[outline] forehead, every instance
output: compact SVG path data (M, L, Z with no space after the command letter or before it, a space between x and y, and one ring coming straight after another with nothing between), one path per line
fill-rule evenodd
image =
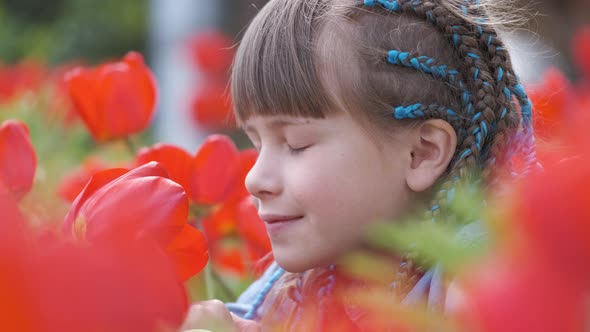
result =
M242 122L240 126L243 130L247 131L255 131L258 129L266 128L273 129L280 128L288 126L298 126L314 124L324 121L321 120L326 120L326 118L320 118L304 117L285 115L252 115Z

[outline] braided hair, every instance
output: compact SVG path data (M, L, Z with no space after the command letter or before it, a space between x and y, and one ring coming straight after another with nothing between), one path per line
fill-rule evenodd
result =
M435 1L407 0L364 0L359 6L370 7L374 12L385 11L413 16L430 24L452 45L459 67L454 68L433 58L428 54L421 54L414 50L403 49L377 50L389 64L410 68L445 82L454 93L460 95L461 103L454 109L445 105L414 103L393 106L393 117L399 120L439 118L448 121L457 131L459 140L456 153L449 167L447 174L433 200L430 211L435 219L443 206L453 199L456 184L462 180L469 180L469 170L480 170L488 182L493 181L493 170L497 165L498 158L508 161L517 153L521 153L525 160L524 173L529 172L536 164L532 123L531 104L515 74L506 48L492 25L486 23L486 15L477 4L465 3L460 5L460 11L453 10L452 3L443 3ZM520 115L515 104L515 98L520 106ZM516 144L520 149L513 149Z

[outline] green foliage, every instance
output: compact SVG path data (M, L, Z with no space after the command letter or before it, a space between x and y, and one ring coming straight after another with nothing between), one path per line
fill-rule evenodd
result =
M445 219L435 223L430 219L426 220L415 218L398 223L380 223L374 226L369 233L370 242L376 247L398 253L408 253L421 264L428 266L435 262L442 265L448 271L455 271L469 262L482 256L488 246L487 231L481 217L485 218L485 200L482 192L476 185L472 184L457 188L454 198L445 210Z
M131 49L144 51L147 30L148 4L147 0L65 0L55 1L29 0L21 2L14 0L10 1L4 0L0 4L0 58L3 62L15 62L22 58L38 58L53 64L58 64L68 61L82 60L94 63L108 58L120 56Z

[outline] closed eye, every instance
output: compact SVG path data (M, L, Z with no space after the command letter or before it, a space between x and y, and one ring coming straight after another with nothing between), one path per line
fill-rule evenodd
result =
M308 146L298 147L293 147L289 145L288 144L289 152L294 155L299 154L306 150L306 149L310 147L308 144Z

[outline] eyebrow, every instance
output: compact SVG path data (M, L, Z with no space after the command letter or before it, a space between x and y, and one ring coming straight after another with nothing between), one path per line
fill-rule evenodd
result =
M294 120L278 118L277 119L273 119L269 121L268 126L272 128L278 128L288 126L293 126L302 125L310 123L309 119L304 121L300 120ZM246 125L241 127L245 131L255 131L255 130L254 126L250 125Z

